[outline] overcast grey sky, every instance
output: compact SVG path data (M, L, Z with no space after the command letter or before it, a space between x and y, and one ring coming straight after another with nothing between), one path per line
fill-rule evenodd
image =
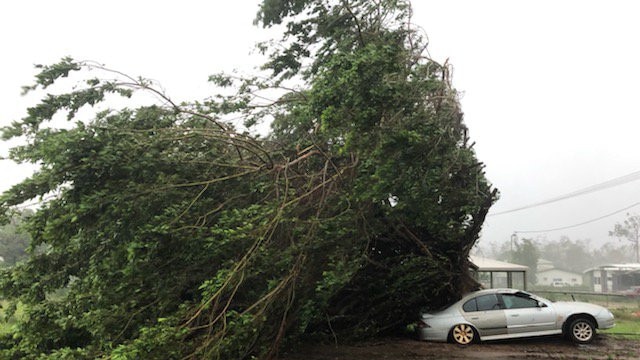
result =
M430 40L429 52L436 61L452 63L454 86L462 93L461 102L479 158L485 163L488 177L501 192L501 200L494 206L493 213L541 201L640 170L637 141L640 128L638 104L640 77L640 23L637 18L640 8L634 1L547 1L414 0L414 23L424 28ZM35 63L52 63L67 55L79 60L95 60L121 71L158 80L176 101L206 97L211 90L206 80L209 74L237 69L247 72L261 63L252 50L256 40L269 38L264 31L251 25L259 1L111 1L107 2L24 0L4 3L0 15L0 33L3 55L0 70L0 126L22 116L26 107L37 99L20 97L20 86L31 83ZM480 243L507 241L513 231L548 229L580 223L618 210L640 201L640 180L622 186L549 205L505 215L489 216ZM566 235L574 239L591 239L598 243L610 240L606 232L625 217L621 214L597 222L565 231L534 234L526 236L553 239ZM24 177L28 172L2 160L0 191Z
M449 58L454 67L454 85L463 92L462 105L479 158L487 164L487 176L501 191L502 197L491 212L497 212L544 200L640 170L637 141L640 126L638 104L640 77L640 24L636 16L640 7L631 1L566 1L414 1L416 21L424 27L431 40L431 53L435 59ZM529 210L489 218L483 232L483 241L505 241L514 230L534 230L556 228L584 222L618 210L640 201L640 182L636 181L626 185ZM565 234L573 239L590 238L596 243L609 240L608 230L625 217L623 213L589 225L559 232L532 234L526 236L553 239Z

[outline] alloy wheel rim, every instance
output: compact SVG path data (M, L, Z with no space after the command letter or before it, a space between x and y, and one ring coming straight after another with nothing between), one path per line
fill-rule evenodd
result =
M473 331L471 327L463 324L459 325L457 325L454 329L453 336L456 342L460 344L469 344L473 339L473 335L474 337Z
M586 341L590 339L593 335L593 331L591 326L588 323L584 322L580 322L576 324L575 324L573 329L573 333L576 338L582 341Z

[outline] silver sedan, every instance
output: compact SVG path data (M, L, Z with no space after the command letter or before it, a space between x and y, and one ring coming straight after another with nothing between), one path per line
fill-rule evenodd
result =
M524 291L513 289L488 289L470 293L454 304L439 312L422 314L417 324L418 337L422 340L439 341L451 341L463 345L478 341L560 334L578 343L590 343L596 334L596 329L606 329L614 326L614 318L611 312L605 308L597 305L580 302L553 302Z

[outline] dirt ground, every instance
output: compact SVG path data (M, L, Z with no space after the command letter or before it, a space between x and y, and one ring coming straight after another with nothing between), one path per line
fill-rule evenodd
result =
M379 359L402 360L437 359L481 359L492 360L515 359L586 359L640 359L640 341L623 339L604 335L599 335L590 345L576 345L559 337L548 337L492 342L462 346L444 343L424 342L408 339L387 339L354 345L310 345L304 346L294 353L281 355L280 360L364 360Z

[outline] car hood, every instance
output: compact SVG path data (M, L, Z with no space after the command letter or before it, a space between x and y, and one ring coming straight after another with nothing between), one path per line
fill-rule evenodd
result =
M598 305L582 302L575 302L559 301L552 304L558 314L568 315L576 313L587 313L595 316L603 311L608 311L603 307Z

